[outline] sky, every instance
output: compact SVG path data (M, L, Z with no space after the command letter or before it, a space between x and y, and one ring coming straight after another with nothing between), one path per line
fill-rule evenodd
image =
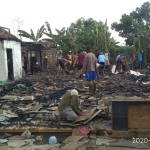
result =
M119 37L117 32L111 30L111 24L114 22L119 22L119 21L124 13L128 14L136 9L136 7L140 7L144 2L147 2L147 0L24 0L26 1L20 0L1 0L1 5L0 12L1 10L0 19L0 26L10 28L12 34L14 34L13 25L11 21L12 19L19 18L24 21L22 27L21 25L21 29L30 32L31 27L35 33L42 25L45 25L45 21L49 22L52 29L52 32L55 33L55 29L61 29L64 27L68 27L72 22L76 22L76 20L82 17L86 19L91 18L92 18L97 21L101 21L105 22L106 18L107 19L107 23L109 27L109 31L112 33L112 37L116 40L120 42L120 45L124 45L124 41L125 40L120 37ZM29 41L29 40L25 38L24 41Z

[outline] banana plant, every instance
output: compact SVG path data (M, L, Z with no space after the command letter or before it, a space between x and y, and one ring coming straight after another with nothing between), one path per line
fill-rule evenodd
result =
M30 29L30 32L32 33L29 33L23 30L18 30L20 36L27 38L37 43L38 43L43 35L43 32L46 30L44 26L45 25L41 26L41 28L37 30L36 36L32 29Z

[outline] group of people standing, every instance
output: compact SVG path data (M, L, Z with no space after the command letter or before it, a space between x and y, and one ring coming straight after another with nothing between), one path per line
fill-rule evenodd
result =
M82 50L76 51L78 50L71 52L73 51L69 51L68 56L67 54L67 59L63 58L62 55L62 50L60 50L59 53L58 57L58 61L60 66L59 70L61 71L65 70L63 71L69 72L71 70L75 73L77 74L77 69L78 71L78 75L77 75L80 79L83 75L81 71L83 66L83 64L85 54Z
M67 59L63 58L62 55L62 50L60 50L58 58L58 61L60 66L59 70L64 70L69 72L71 69L76 75L77 73L77 77L82 78L83 76L82 67L83 69L84 58L87 53L87 52L82 50L76 51L78 50L71 52L73 51L69 51L68 56L67 54ZM105 53L101 52L100 53L97 57L95 55L96 63L99 64L97 68L98 69L98 73L102 75L103 77L104 75L104 68L107 67L109 68L110 62L109 64L109 59L108 53L107 49Z
M89 89L90 92L94 94L96 90L96 83L95 85L96 73L97 75L102 74L100 75L104 76L104 67L109 67L109 60L108 51L107 51L104 53L101 52L97 58L94 53L91 52L91 47L89 46L87 46L85 50L86 51L81 50L72 52L73 51L69 51L68 56L67 54L67 59L63 58L62 57L62 52L60 49L59 54L58 61L61 69L68 72L71 70L76 74L77 72L77 77L80 78L82 78L84 73L85 76L85 80L88 81Z

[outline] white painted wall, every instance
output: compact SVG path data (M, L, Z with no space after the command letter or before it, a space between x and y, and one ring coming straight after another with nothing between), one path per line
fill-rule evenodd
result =
M8 76L7 73L7 64L6 60L5 56L6 58L5 52L7 51L4 50L4 46L2 41L0 41L0 81L3 81L1 82L6 81L7 81Z
M10 41L4 40L4 44L1 43L3 42L0 42L0 71L1 69L0 74L0 81L6 81L8 80L8 76L7 61L7 49L12 49L13 60L13 64L14 78L15 80L21 78L22 76L22 70L21 55L21 43L19 42L14 41ZM1 46L3 45L4 45L5 46ZM4 51L3 48L3 47L4 47Z

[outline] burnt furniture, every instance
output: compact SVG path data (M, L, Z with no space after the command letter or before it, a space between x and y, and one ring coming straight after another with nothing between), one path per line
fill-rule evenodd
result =
M119 130L121 131L131 129L149 129L150 127L150 99L146 98L141 98L133 96L134 97L117 97L113 99L112 100L112 129L115 130Z

